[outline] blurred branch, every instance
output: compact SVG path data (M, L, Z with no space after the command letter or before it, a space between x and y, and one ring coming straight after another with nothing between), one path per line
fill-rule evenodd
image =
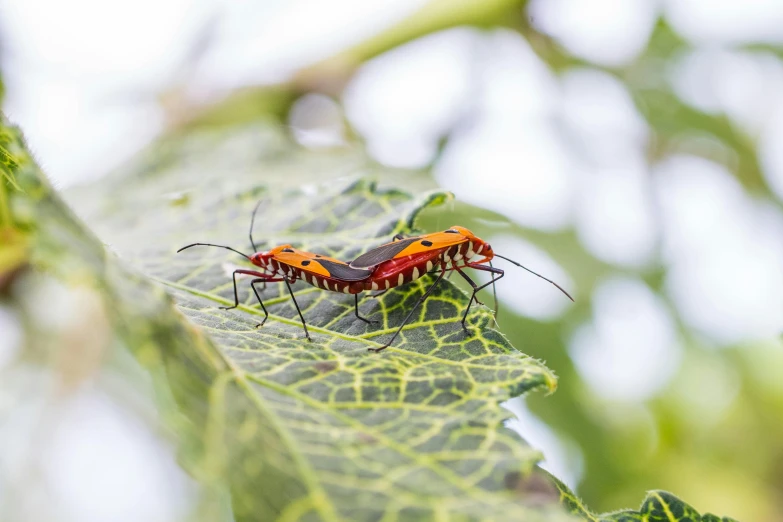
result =
M300 71L287 82L272 86L251 87L240 90L181 123L185 126L220 125L248 122L269 117L282 121L296 97L306 92L319 92L335 96L339 94L355 71L362 63L396 47L431 33L462 25L485 27L507 24L509 20L522 17L524 0L432 0L419 10L393 26L350 48Z
M362 63L394 48L431 33L462 25L485 27L503 24L517 12L521 14L525 2L518 0L485 0L480 2L473 0L432 0L421 9L399 23L363 42L332 57L322 61L300 72L293 81L299 83L312 84L312 79L326 76L330 78L347 78Z
M301 93L300 89L290 84L286 85L244 88L237 90L221 101L200 108L200 112L189 116L181 113L181 117L177 120L178 126L189 128L206 127L216 127L238 125L270 119L280 122L284 121L286 115L291 105Z
M749 45L741 46L740 49L748 52L767 53L771 54L782 60L783 60L783 46L779 45L759 44L751 44Z

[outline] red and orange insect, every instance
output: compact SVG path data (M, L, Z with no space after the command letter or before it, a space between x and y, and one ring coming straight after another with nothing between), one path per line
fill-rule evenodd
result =
M467 330L465 323L468 313L473 302L478 302L476 295L480 290L494 283L504 276L504 270L491 266L492 258L497 257L519 266L554 285L573 301L572 297L556 283L510 259L495 253L490 244L476 236L469 230L460 226L453 226L446 231L412 237L395 236L393 241L371 250L353 260L349 265L353 269L372 270L372 275L362 282L366 290L387 290L410 282L434 271L441 271L436 280L424 293L392 337L386 344L379 348L370 350L379 351L389 346L409 320L417 307L426 300L447 272L452 270L458 272L474 289L462 318L461 325ZM464 267L492 273L491 281L479 286L463 271Z
M263 252L259 251L253 239L253 226L260 202L253 211L249 234L250 241L255 251L251 256L228 246L206 243L194 243L181 248L177 252L196 246L206 246L222 248L232 251L244 257L262 270L237 269L232 273L235 304L221 309L232 309L239 306L239 302L236 277L238 274L255 276L250 285L266 317L256 327L262 326L268 318L269 314L255 285L271 282L284 282L301 320L307 339L311 340L304 317L294 295L291 285L298 280L302 280L314 286L330 291L355 294L355 316L366 323L374 323L359 314L358 303L358 293L362 290L356 290L356 283L365 279L371 275L371 271L352 268L346 263L334 258L297 249L288 244L279 246Z
M209 246L227 249L243 256L262 270L237 269L232 273L235 305L222 309L231 309L239 306L236 275L241 274L255 276L250 285L266 317L258 326L262 326L269 317L256 285L271 282L284 282L302 322L306 337L310 340L306 323L290 285L299 279L324 290L354 295L356 318L368 323L374 322L360 316L358 306L358 294L364 291L378 290L384 291L412 282L427 274L440 272L434 283L427 289L386 344L369 350L377 352L389 347L410 319L418 306L426 300L447 272L456 271L472 286L473 292L460 324L467 330L465 323L469 310L479 291L503 277L504 271L491 265L492 258L496 257L506 260L552 283L572 300L571 296L557 284L510 259L494 253L491 246L464 227L455 226L445 231L413 237L395 236L393 241L375 248L359 256L349 264L337 259L297 249L287 244L260 253L253 239L253 225L259 205L252 213L249 237L256 254L248 255L227 246L208 243L194 243L181 248L178 252L196 246ZM464 267L492 273L490 282L478 285L463 271Z

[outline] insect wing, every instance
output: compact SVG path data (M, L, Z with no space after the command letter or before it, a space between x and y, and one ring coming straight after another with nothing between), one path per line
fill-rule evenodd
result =
M332 279L335 279L348 282L363 281L372 275L372 271L364 269L354 268L345 263L329 259L318 259L316 262L325 268L329 272Z
M411 238L406 238L379 246L359 256L350 263L350 267L362 269L372 268L384 262L395 258L403 250L420 239L420 237L413 237Z
M436 232L438 233L426 234L415 239L419 240L411 243L395 257L402 257L430 251L440 250L455 245L462 244L470 239L462 234L450 232Z
M425 252L433 252L470 240L466 236L457 233L439 232L416 237L407 238L380 246L360 256L349 264L354 268L372 268L388 260L405 257Z
M328 278L346 281L362 281L371 275L371 271L352 268L347 264L339 260L325 256L318 255L308 252L290 248L291 251L284 251L279 253L275 256L278 261L298 268L305 272Z
M313 254L308 253L293 249L287 249L287 251L280 252L275 255L275 259L279 262L290 266L298 268L305 272L325 277L330 277L330 273L327 268L323 266Z

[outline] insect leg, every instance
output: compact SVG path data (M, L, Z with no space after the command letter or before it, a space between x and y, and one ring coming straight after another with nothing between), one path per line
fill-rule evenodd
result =
M380 321L370 320L360 316L359 314L358 301L358 294L354 294L355 298L355 314L357 318L364 322L368 324L376 324Z
M494 283L500 279L504 276L504 270L490 266L489 267L476 263L467 263L466 266L477 270L486 271L496 275L488 282L482 285L477 289L473 291L476 292L492 284L495 289ZM495 296L495 315L497 315L498 303L496 293Z
M265 307L257 289L255 285L258 283L263 283L264 287L267 281L268 280L259 278L251 281L251 286L265 315L264 319L260 323L256 325L256 328L259 328L264 325L269 316L267 309Z
M402 323L388 342L384 345L378 348L369 348L368 350L376 353L390 346L402 329L409 321L418 306L422 304L427 299L434 289L443 278L446 272L445 266L444 265L441 272L436 280L419 299Z
M311 343L313 341L310 337L305 320L296 300L287 277L284 281L289 292L293 302L302 322L306 337Z
M473 289L473 292L470 299L465 311L461 323L463 328L467 333L466 320L470 308L474 300L479 304L483 304L475 297L480 288L473 280L458 267L454 266L455 270L470 284Z
M452 270L458 271L463 278L467 281L474 290L469 305L474 301L480 305L484 305L484 303L480 301L476 295L478 291L478 285L465 273L460 268L465 268L465 264L461 267L454 265L452 268Z
M238 298L237 285L236 276L238 272L239 271L235 270L232 275L234 292L235 302L236 303L232 306L223 306L219 307L219 309L226 310L232 309L238 307L239 305Z
M233 306L223 307L224 306L219 307L220 309L227 310L235 308L239 306L236 275L239 274L255 275L263 279L269 277L262 273L255 271L238 269L233 272L232 276L234 291L235 303Z
M499 307L498 304L496 286L494 280L492 282L492 286L494 302L494 316L496 322L499 311ZM489 266L494 269L491 259L489 262Z

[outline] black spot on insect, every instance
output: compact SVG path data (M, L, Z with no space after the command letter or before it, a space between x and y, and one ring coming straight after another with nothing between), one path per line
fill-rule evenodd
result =
M316 258L320 258L323 256L316 254L315 256Z
M432 246L434 244L430 241L426 240L422 240L421 243L423 246L428 247Z
M447 230L443 233L455 233L455 234L459 233L459 231L451 229Z
M308 266L311 262L310 260L306 260L301 262L302 266Z
M286 248L282 250L282 252L291 253L295 252L293 251L295 250L288 248Z

